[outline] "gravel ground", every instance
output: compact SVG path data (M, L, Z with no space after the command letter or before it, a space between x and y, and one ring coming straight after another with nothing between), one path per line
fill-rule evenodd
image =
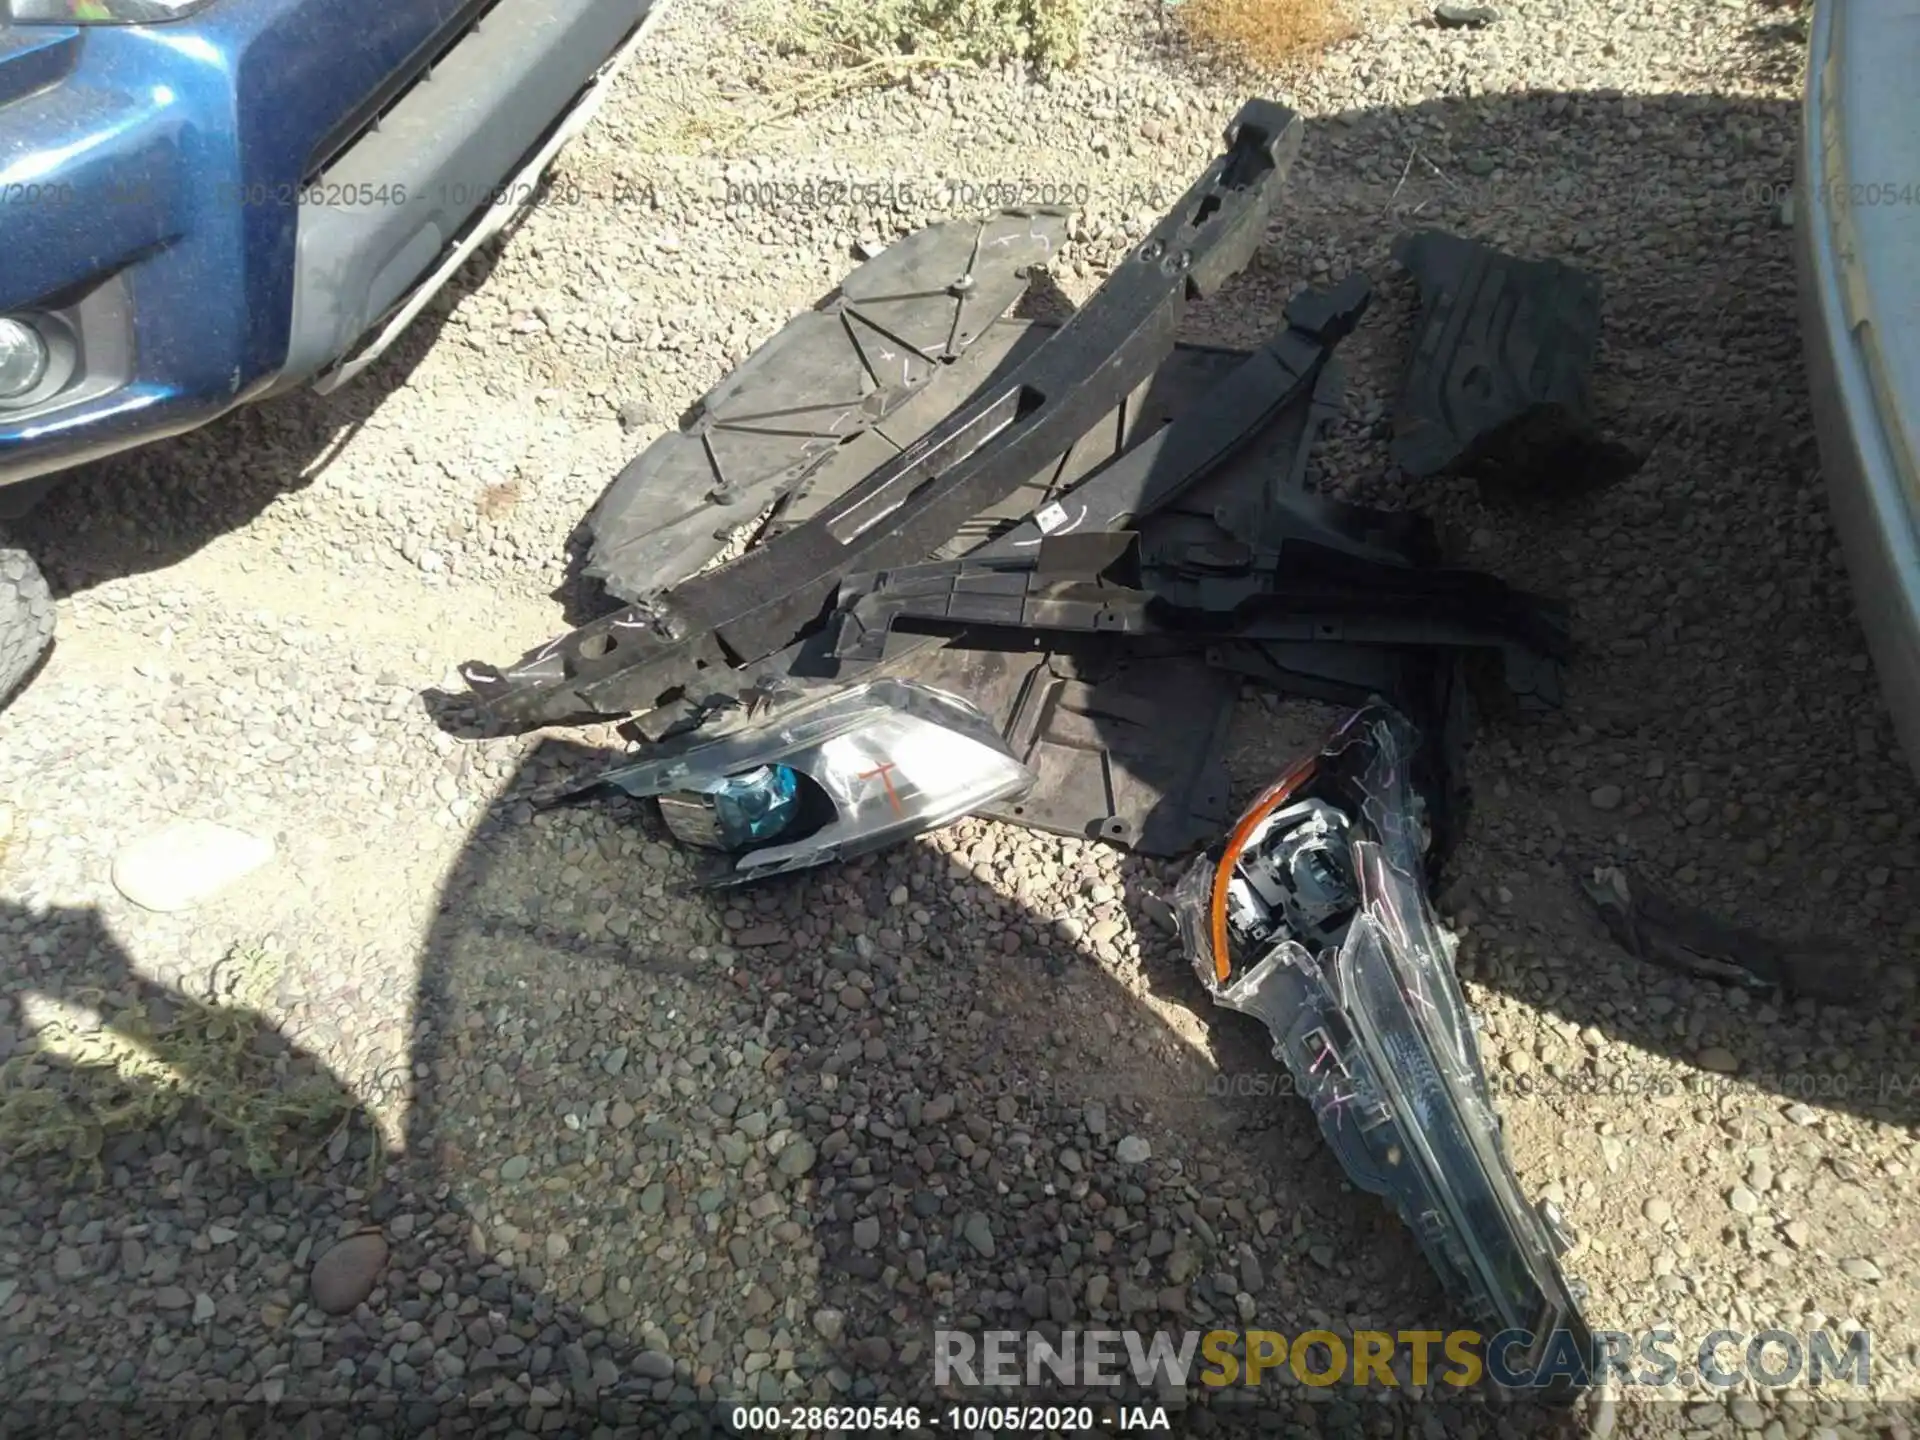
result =
M1438 1327L1448 1311L1408 1235L1378 1205L1357 1202L1248 1021L1213 1014L1146 902L1171 874L1104 849L974 821L862 862L714 901L685 893L682 860L637 811L533 812L527 794L586 763L607 733L488 738L454 697L453 662L511 657L559 627L571 530L616 467L875 242L1005 198L1085 200L1058 281L1077 300L1207 158L1245 85L1195 68L1154 12L1119 6L1086 68L1037 85L1007 73L921 79L752 130L716 158L699 137L770 102L738 90L773 62L739 15L678 9L559 171L553 193L365 382L335 397L293 397L91 470L22 526L61 595L61 647L0 730L0 1048L18 1095L60 1096L144 1021L146 1057L114 1098L150 1119L0 1169L0 1377L24 1399L400 1399L414 1425L461 1403L537 1431L586 1398L924 1399L933 1325L1251 1324L1282 1330ZM1324 488L1434 513L1477 565L1574 600L1584 648L1557 719L1489 726L1471 761L1479 809L1444 893L1522 1181L1566 1212L1595 1325L1631 1329L1868 1327L1876 1366L1872 1403L1810 1405L1749 1387L1621 1407L1620 1430L1869 1433L1913 1394L1917 1312L1913 1036L1920 808L1869 670L1819 489L1793 323L1789 229L1771 188L1789 178L1796 57L1769 4L1538 0L1483 30L1440 30L1403 4L1371 5L1359 36L1270 87L1311 117L1289 201L1250 272L1193 317L1193 339L1260 339L1293 288L1365 266L1384 291L1348 346L1349 407L1320 460ZM1408 337L1412 288L1386 265L1394 230L1427 223L1595 267L1609 294L1598 395L1613 430L1652 452L1635 480L1579 504L1490 511L1468 486L1407 484L1388 469L1381 426ZM1684 897L1757 927L1827 938L1884 973L1875 1002L1853 1010L1767 1002L1637 965L1609 944L1574 883L1600 859L1627 859ZM1494 1430L1495 1417L1294 1386L1266 1401L1282 1428ZM1316 722L1250 696L1240 720L1235 780L1251 792ZM187 848L244 879L183 909L146 910ZM257 1179L248 1156L302 1116L285 1139L313 1141L291 1176ZM1231 1426L1232 1412L1192 1397L1195 1431Z

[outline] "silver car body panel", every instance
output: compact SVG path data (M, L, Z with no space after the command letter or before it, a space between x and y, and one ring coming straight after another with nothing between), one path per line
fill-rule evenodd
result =
M1860 618L1902 743L1920 773L1920 465L1920 155L1920 128L1910 123L1914 77L1920 74L1920 0L1819 0L1813 17L1794 207L1801 315L1817 435L1834 520L1850 570Z

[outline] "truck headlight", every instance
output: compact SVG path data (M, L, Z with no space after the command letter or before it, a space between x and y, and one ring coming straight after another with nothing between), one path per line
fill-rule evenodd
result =
M11 318L0 318L0 402L18 399L31 393L44 379L51 359L49 347L37 329L27 322Z
M62 25L91 24L134 25L168 21L182 18L205 7L212 0L0 0L0 17L18 24L55 24Z

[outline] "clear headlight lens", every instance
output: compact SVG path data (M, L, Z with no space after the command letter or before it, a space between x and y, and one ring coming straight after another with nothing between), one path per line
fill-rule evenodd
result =
M1394 1203L1470 1323L1486 1333L1526 1334L1529 1343L1504 1345L1491 1379L1551 1401L1570 1400L1593 1380L1594 1338L1579 1310L1582 1293L1558 1267L1569 1240L1555 1212L1528 1204L1504 1152L1499 1121L1449 947L1426 894L1424 807L1410 780L1417 740L1408 721L1381 706L1355 714L1325 747L1265 790L1217 849L1196 862L1175 891L1174 906L1184 946L1217 1003L1261 1019L1351 1179Z
M49 346L32 325L18 319L0 318L0 401L15 400L32 392L45 377L50 361Z
M136 25L176 20L204 8L212 0L0 0L0 16L19 24L93 24Z
M780 697L736 731L715 735L699 733L654 747L647 758L614 771L588 786L611 785L635 797L657 797L665 823L685 843L727 852L730 867L716 882L733 884L865 853L939 826L1030 788L1035 775L1011 755L996 728L969 702L913 682L883 677L836 691Z

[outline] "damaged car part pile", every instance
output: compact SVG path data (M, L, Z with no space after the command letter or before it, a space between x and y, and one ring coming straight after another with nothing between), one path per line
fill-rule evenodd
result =
M1299 139L1299 119L1283 107L1255 102L1240 113L1233 143L1091 301L1014 367L806 520L735 558L567 635L504 675L470 664L467 681L494 714L535 723L646 711L723 671L775 655L817 621L841 574L923 559L968 520L1011 493L1022 479L1052 462L1149 375L1169 351L1189 298L1209 293L1243 266L1258 243ZM658 524L677 524L694 496L663 497Z
M1525 1205L1506 1161L1459 986L1426 899L1426 883L1459 822L1458 757L1475 703L1552 707L1571 640L1563 606L1445 563L1424 519L1346 503L1307 489L1308 453L1341 402L1336 350L1371 300L1364 275L1294 296L1278 334L1250 353L1175 343L1183 312L1244 266L1263 237L1300 137L1299 117L1277 103L1250 101L1229 129L1225 151L1086 303L1059 325L1008 315L1064 235L1063 216L1026 211L922 230L865 264L822 306L792 323L618 477L589 519L588 572L627 605L503 667L467 664L467 684L496 720L531 726L629 715L640 755L584 789L656 797L674 835L717 856L714 883L734 884L868 851L971 813L1174 857L1229 829L1223 742L1242 683L1361 708L1326 751L1276 783L1182 887L1177 907L1188 946L1218 1002L1261 1018L1355 1180L1395 1203L1474 1322L1573 1345L1582 1365L1555 1370L1566 1389L1584 1383L1587 1333L1556 1261L1566 1241L1554 1216ZM1472 474L1506 486L1611 479L1638 462L1595 434L1585 384L1598 342L1598 290L1588 276L1428 231L1398 247L1424 298L1398 412L1395 455L1410 475Z

